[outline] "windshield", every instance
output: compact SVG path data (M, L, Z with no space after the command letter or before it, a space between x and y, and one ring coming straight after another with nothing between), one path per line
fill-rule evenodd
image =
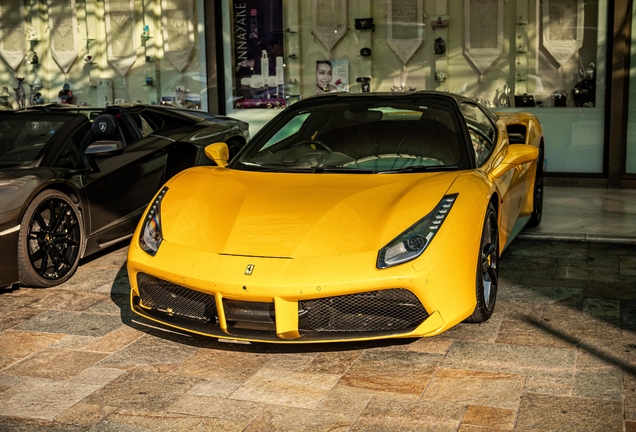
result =
M37 121L32 118L20 118L20 116L13 116L10 118L0 120L0 166L17 166L30 164L35 161L42 155L46 145L54 134L65 122L57 120L53 121Z
M464 138L455 113L451 106L419 100L407 100L403 98L352 98L348 100L320 103L310 108L286 111L274 119L272 125L254 137L249 146L233 164L232 168L249 170L307 172L382 173L411 172L429 170L466 169L470 163L466 155Z

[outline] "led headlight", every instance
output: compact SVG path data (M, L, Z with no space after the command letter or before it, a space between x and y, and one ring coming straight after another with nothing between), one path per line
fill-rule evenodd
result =
M433 211L417 222L380 250L378 256L377 263L377 267L381 269L393 266L410 261L420 256L430 243L442 224L449 212L457 197L457 194L445 195Z
M154 257L163 239L162 237L160 209L161 202L168 190L168 188L164 186L155 199L151 204L143 223L139 241L140 247L147 253Z

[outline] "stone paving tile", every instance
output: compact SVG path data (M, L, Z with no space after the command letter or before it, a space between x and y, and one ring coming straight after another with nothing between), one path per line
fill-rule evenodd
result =
M261 368L236 390L231 394L230 398L248 401L289 406L299 408L315 408L326 394L335 386L339 379L339 375L298 372L280 369L271 369Z
M263 367L274 369L285 369L299 371L303 371L307 369L313 361L317 354L298 354L288 353L284 354L270 354L268 360Z
M571 261L564 260L560 261L555 274L556 277L566 279L570 278L577 279L591 280L603 282L604 281L636 281L636 276L626 275L622 275L618 273L618 263L611 267L605 266L595 266L583 261Z
M507 281L510 283L516 283L521 285L530 287L531 289L539 287L570 288L577 288L581 289L585 288L587 281L576 279L558 279L553 276L543 277L546 275L539 275L540 277L533 273L529 272L518 273L516 281L511 278L503 278L503 282Z
M99 338L92 336L70 335L64 337L57 342L51 345L51 348L81 349L97 340Z
M342 377L342 382L349 386L363 389L396 393L413 394L422 394L441 359L441 355L406 351L398 351L366 350L355 362Z
M171 432L180 432L184 431L193 432L208 432L212 431L239 432L244 429L243 425L239 423L231 421L204 417L194 417L189 415L185 415L162 412L153 412L137 410L138 411L128 411L124 413L118 411L108 416L106 419L90 429L90 432L148 432L152 431Z
M171 413L182 414L199 417L208 417L235 422L245 427L255 420L264 411L268 405L247 401L223 398L224 397L197 396L190 394L186 394L180 398L167 408L166 411Z
M130 285L127 273L125 268L122 268L115 279L93 289L90 291L97 293L107 293L114 297L115 296L123 295L127 298L130 291Z
M553 275L557 267L557 263L559 260L555 258L543 257L517 257L513 255L512 256L508 256L505 262L506 266L505 267L506 271L516 271L531 272L536 274Z
M621 402L603 400L532 394L528 394L522 397L515 430L530 431L563 431L567 430L581 432L623 432L623 408Z
M3 373L36 378L47 378L55 380L64 380L72 378L78 375L86 369L93 366L108 355L104 353L97 353L63 349L47 349L37 353L26 359L4 370Z
M316 432L348 432L356 420L357 416L345 413L328 413L312 410L291 407L273 406L269 406L266 410L253 421L243 432L288 431L301 431L306 430Z
M17 327L18 329L29 331L68 334L87 336L95 336L100 337L117 328L121 325L121 320L119 316L102 314L96 314L84 312L66 311L48 311L33 318Z
M61 381L38 378L31 378L23 381L0 394L0 403L3 415L9 416L52 420L64 411L102 387L98 384L87 384L71 380Z
M124 347L111 355L101 362L100 366L111 367L132 367L138 364L159 365L171 364L176 366L185 360L196 352L199 348L185 345L181 343L166 339L159 338L151 335L144 335Z
M575 350L495 344L477 343L459 341L454 343L451 349L442 363L442 367L452 369L476 370L481 371L514 374L526 376L525 390L543 393L560 394L570 394L573 384L573 377L576 354Z
M328 352L321 352L312 357L311 363L304 368L303 371L313 373L344 374L359 357L361 353L360 351L330 351Z
M622 329L636 330L636 300L630 299L623 299L620 302L621 309L620 307L621 322L620 324Z
M21 288L19 289L8 290L4 291L0 290L2 300L0 303L0 315L3 315L24 307L32 305L48 295L47 290L28 288Z
M5 314L0 313L0 331L3 331L13 329L39 315L42 312L35 309L27 308L22 308Z
M91 351L106 352L116 352L122 349L131 343L137 340L146 334L126 325L121 325L120 327L114 330L84 346L83 349Z
M469 405L462 420L462 426L479 426L477 427L505 430L512 430L516 419L516 410L512 409L498 408L487 406Z
M425 353L438 354L446 354L452 345L453 341L449 339L443 339L435 337L428 337L424 338L416 339L407 346L407 350L412 351Z
M574 287L546 286L531 286L519 283L502 283L499 289L497 297L497 302L516 302L528 304L537 303L551 303L560 302L577 303L583 300L583 289Z
M112 282L123 276L119 273L126 270L120 266L104 267L95 267L91 268L82 266L81 271L79 271L68 281L58 287L77 291L93 291L99 293L111 293ZM107 282L100 284L95 282L102 281ZM101 289L106 286L110 287L107 289Z
M4 416L0 413L0 430L6 431L43 432L85 432L89 431L89 426L72 424L67 424L45 420L31 419Z
M542 257L562 259L562 258L577 259L586 259L589 255L589 244L585 243L542 241L516 239L513 243L509 245L504 252L506 257Z
M174 374L211 379L215 379L230 380L243 383L259 370L260 370L270 357L266 354L239 352L216 350L200 349L191 356L180 363L173 372Z
M616 257L632 255L633 256L636 252L636 246L627 244L607 243L589 243L589 249L588 256L591 258L601 258Z
M103 420L116 410L116 407L107 405L89 404L81 402L71 407L55 418L57 422L79 425L94 426Z
M219 378L217 379L206 379L198 384L188 391L188 394L196 396L211 396L228 397L237 389L242 385L244 381Z
M571 337L578 339L613 339L618 340L621 336L621 331L617 324L614 324L603 317L595 317L580 311L567 307L559 305L550 305L546 307L541 325L556 333L567 334Z
M120 376L91 394L84 399L84 403L105 405L118 407L120 411L133 411L137 410L160 411L164 410L186 393L200 381L199 379L172 375L161 373L152 373L136 371L131 371Z
M436 372L425 392L423 397L428 400L453 403L463 405L481 405L499 408L517 409L526 379L524 375L453 369L443 369L439 368Z
M350 414L361 414L366 408L373 397L379 394L383 394L382 392L361 388L348 386L341 381L332 388L324 397L317 406L316 409L323 411L334 412L342 412ZM410 397L419 399L419 395L410 395Z
M103 301L105 297L104 295L86 292L82 292L56 288L51 288L46 290L47 295L39 300L30 305L32 308L48 310L82 311L88 308L94 304Z
M497 336L503 317L501 314L494 313L489 320L483 323L476 324L474 323L461 323L456 326L437 336L436 338L468 341L475 342L483 342L490 343L494 342ZM498 308L495 305L495 310Z
M6 391L8 389L18 384L27 378L21 377L0 373L0 392Z
M91 312L109 314L118 314L127 316L130 318L134 317L128 303L129 299L129 293L121 294L112 294L106 298L106 297L101 301L95 303L86 309L86 311ZM126 289L130 292L130 286Z
M622 387L623 394L624 414L625 420L630 420L636 422L636 375L633 374L623 373L623 389Z
M453 431L457 429L466 410L465 406L441 401L429 401L401 395L392 395L388 396L376 396L372 398L365 410L356 422L352 430L356 431L377 430L398 430Z
M631 276L636 276L636 256L630 255L632 256L619 256L619 271L620 275Z
M52 345L59 340L64 338L64 335L58 334L50 334L19 331L5 331L0 334L0 369L4 369L12 364L25 358Z
M608 399L622 401L622 393L623 375L621 370L617 368L601 368L597 370L576 371L575 376L575 381L573 391L573 396L600 399Z
M555 348L566 349L576 346L576 342L566 340L550 333L538 331L534 332L522 331L500 331L494 343L506 345L515 345L533 347Z

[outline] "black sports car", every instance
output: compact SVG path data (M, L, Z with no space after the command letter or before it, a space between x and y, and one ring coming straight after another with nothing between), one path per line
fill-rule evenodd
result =
M62 283L73 275L81 258L131 236L144 209L162 184L177 173L191 166L215 164L204 154L204 146L216 142L228 142L231 156L249 140L248 123L230 118L201 112L157 106L126 104L103 109L87 108L45 108L0 112L0 287L19 283L26 286L47 287Z

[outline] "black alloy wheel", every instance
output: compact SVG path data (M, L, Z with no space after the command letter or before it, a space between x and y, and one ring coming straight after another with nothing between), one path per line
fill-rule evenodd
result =
M533 211L527 225L530 227L535 227L541 224L543 209L544 185L543 167L544 163L544 158L542 149L539 149L539 156L537 160L537 165L535 178L533 192Z
M81 214L77 206L67 195L55 190L47 190L37 196L28 207L21 224L18 245L18 261L20 280L23 285L33 287L48 287L60 284L69 279L77 269L81 255L84 237Z
M499 237L497 223L497 215L494 206L490 203L487 210L482 233L476 276L476 299L477 303L474 311L470 317L465 322L480 323L488 320L494 311L498 286Z

